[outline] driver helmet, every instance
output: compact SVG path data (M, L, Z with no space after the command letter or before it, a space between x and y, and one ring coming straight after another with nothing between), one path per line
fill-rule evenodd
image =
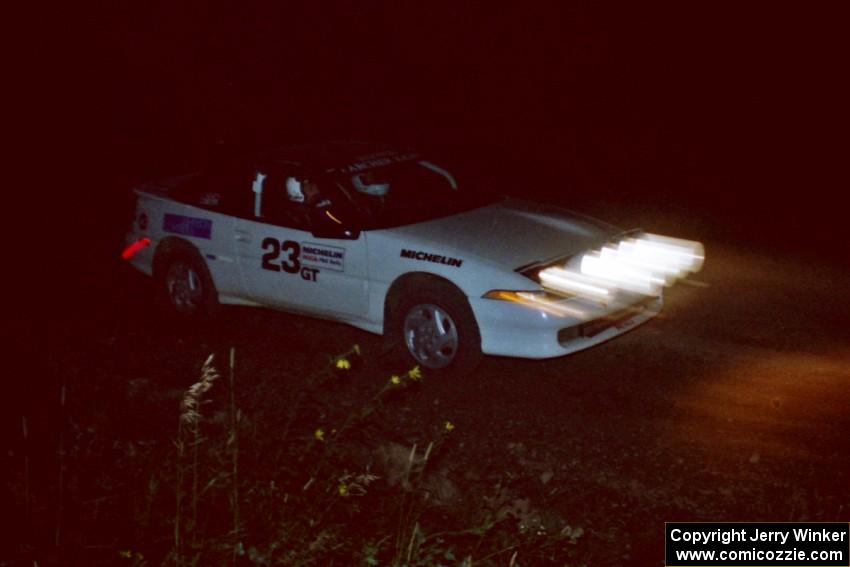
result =
M289 176L286 180L286 189L287 195L290 200L295 202L302 203L305 201L305 196L301 188L301 184L296 178Z
M352 183L357 191L368 195L384 197L388 193L389 187L389 183L377 183L373 182L374 176L370 173L365 173L352 176Z

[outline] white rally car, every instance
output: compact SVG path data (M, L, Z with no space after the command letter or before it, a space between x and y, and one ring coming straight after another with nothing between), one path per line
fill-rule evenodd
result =
M620 229L577 213L524 201L481 196L459 185L452 173L415 152L402 152L356 143L280 149L246 160L230 160L207 172L139 186L135 216L123 255L137 269L155 278L159 289L177 313L202 316L222 304L264 306L340 321L386 337L389 343L414 363L433 370L468 368L484 353L538 359L568 354L608 340L655 316L661 309L663 287L701 266L704 251L699 243Z

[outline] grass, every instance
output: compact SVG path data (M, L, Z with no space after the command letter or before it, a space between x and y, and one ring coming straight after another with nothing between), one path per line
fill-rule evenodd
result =
M178 393L137 382L127 386L148 407L171 407L178 428L165 438L144 440L123 438L117 426L134 418L117 414L106 425L82 425L71 419L58 438L58 502L77 503L78 514L63 524L61 504L54 526L59 563L73 564L68 547L76 539L79 553L97 556L85 564L170 565L183 567L205 565L384 565L388 566L561 564L576 550L581 531L563 531L564 521L545 531L541 514L508 485L460 490L458 431L451 421L441 418L425 425L412 442L397 434L399 411L416 396L423 396L426 379L419 367L382 377L356 346L317 365L311 375L297 379L298 388L284 397L274 385L296 381L295 375L263 378L238 373L236 350L206 357L194 382ZM108 495L89 500L93 507L79 510L79 471L65 462L68 455L72 461L111 459L112 471L91 479ZM361 394L342 403L338 393L345 387ZM81 543L83 530L103 539L97 543ZM29 460L22 478L29 492ZM81 410L65 407L64 386L60 406L73 414ZM224 359L227 370L220 372L217 361Z

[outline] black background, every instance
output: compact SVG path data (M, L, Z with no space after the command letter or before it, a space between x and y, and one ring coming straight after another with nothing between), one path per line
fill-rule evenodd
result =
M751 245L767 243L773 251L836 252L844 218L846 114L845 55L838 4L780 6L762 3L708 5L544 3L504 5L471 3L294 3L116 2L44 10L24 54L44 57L47 65L21 64L36 90L26 101L35 111L38 127L26 129L42 165L63 180L46 188L59 215L52 226L74 231L81 242L99 243L111 238L118 249L126 219L127 189L136 181L200 167L224 148L248 149L306 140L369 139L414 146L471 162L491 159L506 167L520 192L579 208L588 203L636 204L677 210L706 224L709 235Z
M126 297L119 256L132 211L130 188L136 182L202 167L227 152L308 140L369 139L422 148L461 163L496 162L516 192L596 214L652 218L658 209L681 220L675 236L705 240L711 265L714 244L728 244L747 260L717 264L714 281L729 284L693 291L706 299L687 324L714 339L710 357L678 363L691 344L686 340L673 351L657 349L660 362L633 348L642 364L623 365L618 357L604 366L610 377L631 370L633 380L598 380L600 358L579 359L569 374L581 378L570 394L572 415L558 416L570 440L575 428L590 432L583 458L599 447L617 455L617 438L662 455L666 440L632 425L668 406L657 392L680 387L682 367L697 374L706 392L698 399L713 406L712 385L723 359L737 360L733 344L834 349L846 327L841 289L830 289L828 277L813 302L802 285L822 260L846 259L847 21L838 3L743 3L677 4L364 2L240 3L118 1L36 5L26 16L7 12L6 74L8 138L28 159L9 153L7 195L29 197L24 209L7 205L6 281L39 293L37 299L8 301L3 329L11 387L32 388L28 401L43 428L54 427L55 405L44 404L66 372L77 372L79 383L119 383L104 360L135 378L136 351L178 353L176 331L145 347L144 316L123 318L130 309L147 310L149 298ZM847 439L824 424L840 414L841 399L800 380L810 362L788 357L794 364L779 389L814 426L794 441L811 446L811 439ZM826 517L835 512L842 492L843 449L839 446L808 466L777 458L774 477L829 496L812 507ZM502 398L520 398L528 415L557 415L563 376L554 364L545 385L523 398L510 379L530 373L528 363L499 361L490 368L499 368ZM695 412L690 425L728 459L738 425ZM769 281L773 258L801 258L801 275L761 298L748 287ZM652 507L638 526L647 557L661 556L660 523L673 514ZM567 503L613 518L599 491L590 490ZM698 468L718 457L710 452L682 472L711 488L718 482ZM29 408L7 393L3 414L11 423ZM732 385L726 391L732 401L769 388L755 379L743 394ZM54 324L52 338L31 316L45 305ZM760 430L751 424L743 451L758 445ZM797 391L821 393L836 406L823 410L818 396L796 396ZM788 494L782 485L759 495L775 500ZM54 381L37 382L46 364L54 369ZM755 255L767 261L736 277ZM625 415L629 421L611 421L599 407ZM730 510L763 510L743 499ZM633 467L655 476L651 458ZM36 361L20 374L12 373L14 363ZM56 445L43 441L44 454L53 454ZM784 517L788 509L777 506L771 515ZM162 368L181 365L163 356ZM92 397L93 409L110 400ZM72 324L59 324L67 311ZM742 487L751 478L739 472Z

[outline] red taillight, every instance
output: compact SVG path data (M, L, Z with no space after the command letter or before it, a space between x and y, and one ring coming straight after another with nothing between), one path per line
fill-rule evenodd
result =
M127 260L129 259L142 249L150 244L150 238L144 237L127 246L122 253L122 259Z

